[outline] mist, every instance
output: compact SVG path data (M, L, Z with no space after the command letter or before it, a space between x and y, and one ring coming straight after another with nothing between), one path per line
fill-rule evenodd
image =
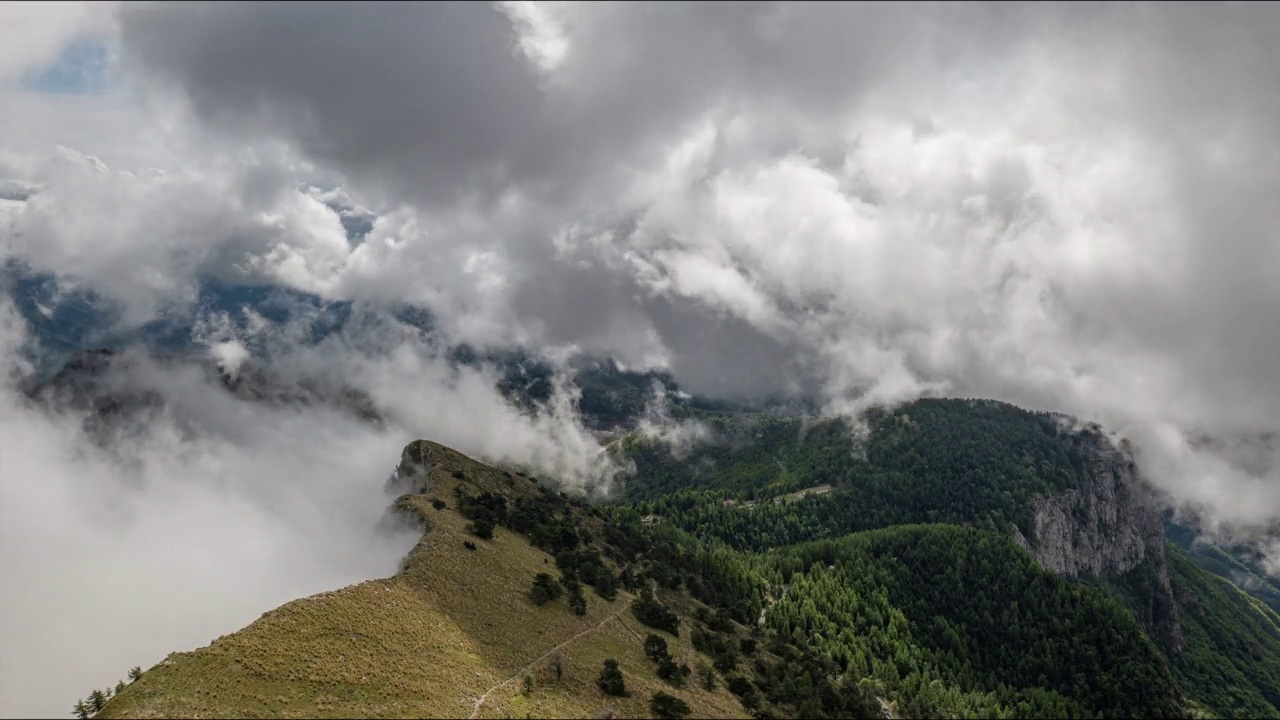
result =
M496 378L484 371L452 367L427 349L405 341L382 355L367 350L386 339L364 333L335 339L321 347L285 349L275 368L282 381L328 374L369 393L385 420L376 426L338 408L244 401L223 389L198 365L156 362L134 352L107 379L109 388L157 392L163 403L118 420L107 437L86 434L81 413L52 411L19 394L11 380L0 392L0 573L10 590L0 597L0 716L57 716L92 689L114 685L133 666L149 667L173 652L195 649L246 625L268 610L300 597L395 573L418 536L410 530L391 534L378 526L393 499L383 488L407 441L431 438L475 456L548 474L571 489L589 481L602 490L613 472L589 433L577 422L563 389L537 417L514 408L495 390ZM8 306L0 304L7 378L22 377L15 363L25 327Z

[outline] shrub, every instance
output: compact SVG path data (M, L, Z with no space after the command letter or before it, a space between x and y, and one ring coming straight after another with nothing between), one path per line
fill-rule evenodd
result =
M652 697L650 707L655 716L663 720L678 720L689 715L690 711L688 704L679 698L664 692L657 692Z
M662 658L669 656L669 650L668 645L664 638L655 634L649 634L644 641L644 651L646 656L651 660L658 663Z
M675 613L655 599L651 591L647 588L642 588L640 596L632 604L633 615L643 624L657 629L664 630L678 637L679 633L679 618Z
M613 696L625 696L626 692L624 678L616 660L612 659L604 660L604 667L597 681L597 685L605 694Z
M677 688L683 688L691 672L688 665L679 665L669 655L660 659L658 664L657 675Z
M482 539L492 539L494 530L494 522L483 519L477 519L470 524L469 531Z
M530 590L530 598L533 603L540 606L558 598L563 594L563 586L548 573L540 573L535 577Z

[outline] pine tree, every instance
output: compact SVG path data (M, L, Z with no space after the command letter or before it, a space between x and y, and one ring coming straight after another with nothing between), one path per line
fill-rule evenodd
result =
M669 652L668 645L664 638L655 634L649 634L644 641L644 651L647 657L651 660L657 662L666 657L669 657Z
M539 573L535 578L532 584L530 592L530 598L533 603L537 605L542 605L563 595L563 586L548 573Z
M81 720L86 720L90 717L91 709L89 705L83 700L78 700L73 708L72 714Z
M604 660L604 667L597 681L598 687L604 692L609 695L616 696L626 696L626 692L624 678L616 660L612 659Z
M691 712L688 704L679 698L663 692L658 692L652 696L650 707L651 711L659 718L663 720L679 720L687 716Z
M141 678L143 672L139 666L135 666L129 670L128 675L130 682L134 682Z
M106 703L107 699L106 695L100 690L94 689L87 699L92 712L96 713L102 710Z
M700 663L698 667L698 673L702 683L702 687L708 692L716 690L716 678L715 673L712 668L704 663Z

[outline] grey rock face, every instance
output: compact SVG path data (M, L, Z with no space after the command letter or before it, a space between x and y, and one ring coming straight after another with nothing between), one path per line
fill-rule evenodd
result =
M430 488L429 479L433 467L430 444L424 441L416 441L407 445L402 452L401 460L388 479L385 488L386 492L395 496L425 493Z
M1042 566L1060 576L1114 578L1140 571L1146 573L1141 581L1148 595L1146 609L1139 613L1169 650L1178 654L1185 646L1165 558L1164 529L1147 484L1138 475L1132 457L1123 443L1118 447L1096 430L1086 430L1078 434L1086 462L1077 487L1062 494L1034 499L1031 538L1025 538L1015 530L1015 538Z
M1078 488L1056 496L1038 498L1033 502L1034 516L1029 548L1041 565L1057 574L1069 577L1091 576L1108 577L1119 575L1136 568L1150 552L1163 558L1164 548L1163 526L1143 483L1136 475L1133 461L1104 437L1090 435L1086 441L1086 465Z

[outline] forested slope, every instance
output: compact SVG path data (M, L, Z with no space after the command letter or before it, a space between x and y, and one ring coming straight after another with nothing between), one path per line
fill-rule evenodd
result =
M491 714L583 717L608 706L628 715L798 717L1085 717L1276 716L1280 687L1280 619L1265 605L1170 548L1128 545L1121 574L1095 577L1054 574L1036 556L1046 499L1087 495L1092 477L1120 467L1098 464L1103 440L1056 417L987 401L927 400L872 414L862 435L839 420L686 412L707 424L706 441L675 449L639 435L624 436L612 449L635 462L636 471L617 503L590 506L520 475L484 465L428 442L406 447L395 505L430 526L400 575L287 606L207 648L170 657L108 703L102 716ZM1082 513L1059 551L1104 551L1111 529ZM1179 636L1156 633L1156 607L1173 593ZM624 695L610 695L603 661L618 660ZM1099 502L1131 503L1137 495L1123 493L1070 505L1095 514ZM1129 508L1112 516L1127 519L1146 508Z

